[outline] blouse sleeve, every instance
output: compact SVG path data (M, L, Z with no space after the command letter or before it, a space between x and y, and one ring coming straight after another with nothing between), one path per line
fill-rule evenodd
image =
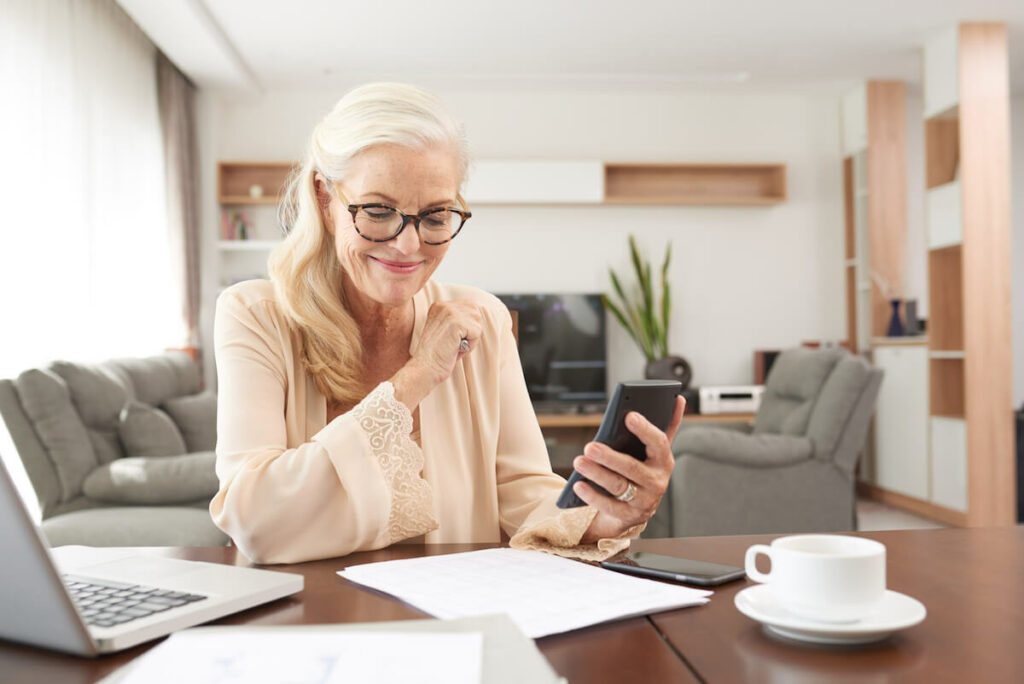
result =
M595 543L584 545L579 543L598 511L588 506L560 510L555 503L566 481L552 472L546 446L529 397L511 328L510 316L505 312L506 324L502 326L500 374L500 421L497 460L497 475L500 519L502 527L511 537L510 544L513 548L541 550L559 555L587 560L603 560L629 547L630 539L641 532L645 525L632 527L618 538L599 540Z
M218 380L218 434L216 469L221 487L209 506L214 521L251 560L260 563L288 563L344 555L355 551L382 548L402 539L423 534L437 527L430 486L421 477L423 453L411 439L412 417L407 408L395 399L392 384L383 382L352 410L334 419L307 442L288 448L285 412L290 359L286 359L288 334L265 301L249 306L228 291L218 301L214 332Z

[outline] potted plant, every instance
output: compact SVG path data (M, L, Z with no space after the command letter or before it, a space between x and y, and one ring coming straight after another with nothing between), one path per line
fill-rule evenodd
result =
M638 285L631 290L632 297L628 296L616 272L609 267L609 274L617 302L607 295L602 295L602 301L605 307L617 319L644 354L647 360L645 376L650 379L671 379L681 381L683 390L687 389L692 376L691 367L684 358L670 354L668 346L668 332L671 309L671 292L667 276L671 255L671 241L667 245L660 275L660 303L656 301L651 266L638 249L634 237L630 235L629 244L632 264Z

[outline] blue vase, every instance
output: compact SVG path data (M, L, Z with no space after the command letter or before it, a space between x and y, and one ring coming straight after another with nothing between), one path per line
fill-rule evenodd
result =
M900 315L899 309L901 300L897 299L892 299L890 303L892 307L892 313L887 333L887 337L899 337L904 335L904 327Z

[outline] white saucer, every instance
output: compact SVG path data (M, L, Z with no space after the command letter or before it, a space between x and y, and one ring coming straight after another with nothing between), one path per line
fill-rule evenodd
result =
M764 625L767 631L789 639L822 644L863 644L882 640L897 631L919 624L926 617L926 610L923 604L916 599L894 591L887 591L881 605L875 612L858 621L843 623L823 623L796 616L778 604L769 585L759 584L740 591L734 598L735 605L742 613Z

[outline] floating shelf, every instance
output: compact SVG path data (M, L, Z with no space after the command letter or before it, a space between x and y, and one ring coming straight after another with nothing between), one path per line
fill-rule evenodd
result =
M237 162L219 162L217 169L217 190L218 202L223 205L272 205L278 203L283 192L288 177L295 164L291 162ZM259 186L263 195L255 196L250 193L253 186Z
M605 204L616 204L743 206L760 206L782 203L786 198L786 168L784 164L685 164L663 163L605 163Z

